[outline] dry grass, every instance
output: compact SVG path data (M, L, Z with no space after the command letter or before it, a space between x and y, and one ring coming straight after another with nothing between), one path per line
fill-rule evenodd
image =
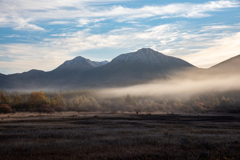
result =
M193 159L240 159L240 133L240 117L192 116L148 115L149 116L141 115L120 114L80 113L68 113L47 115L29 114L24 115L20 114L12 119L4 115L6 119L0 122L0 155L1 159L22 159L26 160L31 159L98 159ZM78 115L73 117L70 115Z

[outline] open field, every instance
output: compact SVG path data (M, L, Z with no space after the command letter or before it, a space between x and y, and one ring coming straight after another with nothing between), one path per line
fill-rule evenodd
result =
M50 115L46 114L28 113L21 113L4 115L0 115L0 157L7 160L16 159L88 159L185 159L236 159L240 159L240 115L193 115L189 116L185 115L146 115L124 114L83 113L71 112L57 113Z

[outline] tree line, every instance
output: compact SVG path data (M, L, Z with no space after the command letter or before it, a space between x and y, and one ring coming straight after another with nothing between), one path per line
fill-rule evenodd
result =
M198 113L217 112L221 112L240 113L240 90L231 91L220 93L208 93L182 98L172 98L163 97L165 98L141 97L134 97L130 95L125 96L120 98L115 98L101 99L96 97L88 91L79 91L53 92L55 93L49 92L36 91L29 93L20 93L16 92L10 93L3 91L0 92L0 113L28 112L50 113L57 112L69 111L86 112L97 112L115 113L119 112L124 113L124 112L147 113L159 112L178 113Z

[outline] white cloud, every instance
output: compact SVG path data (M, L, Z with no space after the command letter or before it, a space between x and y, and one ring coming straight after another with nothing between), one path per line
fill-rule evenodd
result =
M237 33L236 33L227 37L221 38L214 41L214 46L208 47L210 48L205 48L195 53L187 55L182 56L180 57L195 65L202 68L207 68L212 66L216 64L232 57L240 54L240 32L239 32Z
M5 62L3 61L0 62L0 66L12 68L12 71L17 72L21 72L29 70L33 68L38 69L47 70L51 70L53 69L65 61L65 60L74 58L74 53L76 56L78 55L86 50L108 48L120 49L124 48L128 48L132 50L146 46L149 39L144 38L140 38L141 32L142 31L129 28L124 28L120 29L113 30L105 34L92 34L87 30L82 31L65 33L58 35L53 35L54 38L50 38L46 39L42 42L37 43L33 44L0 44L0 55L5 55L13 57L18 60ZM157 33L156 29L149 29L145 31L145 36L152 35L153 30ZM170 28L168 33L158 32L159 37L164 34L168 35L167 34L172 31ZM155 41L159 41L159 39L155 40L156 36L155 36L150 40ZM157 27L161 30L167 27ZM164 37L166 40L166 36L161 36ZM173 36L170 33L169 36ZM171 25L168 26L171 28ZM2 67L0 69L3 70ZM152 47L153 45L149 46Z
M4 57L5 56L10 57L8 58L12 60L4 61L0 61L0 70L4 71L7 67L8 71L3 73L9 74L7 73L19 73L25 71L27 71L33 69L45 70L46 71L54 69L54 68L62 63L66 60L73 58L67 54L66 55L66 50L57 49L59 50L57 50L46 44L38 43L40 44L26 44L22 43L24 44L1 44L0 47L0 55Z
M164 18L180 17L193 18L199 18L203 17L210 16L209 12L222 10L227 8L238 7L240 3L236 1L228 0L213 1L205 3L194 4L186 3L178 3L167 5L146 6L139 8L129 8L121 6L110 6L110 7L98 5L93 5L91 4L113 3L117 1L127 1L125 0L83 0L79 1L69 0L71 1L55 0L51 1L41 0L36 1L34 0L2 0L0 3L0 27L10 26L16 29L27 29L38 30L40 31L44 29L34 24L37 21L53 21L49 24L64 24L68 21L80 22L76 25L82 26L91 23L96 23L101 21L105 19L111 19L115 21L121 22L126 21L132 21L141 18L159 17ZM14 26L17 24L19 26Z
M112 30L106 33L98 34L92 34L89 29L78 31L70 31L58 34L54 34L49 38L44 39L44 41L31 44L0 44L0 55L4 56L4 55L18 60L8 61L0 61L0 71L7 67L12 69L11 72L21 72L29 70L33 68L47 71L55 68L66 60L71 59L78 55L82 54L89 50L105 49L109 49L113 51L108 57L114 58L117 55L113 52L118 49L132 51L144 47L149 47L168 55L176 56L182 58L199 67L209 67L226 59L239 54L240 46L240 31L236 35L235 31L224 33L221 32L216 34L212 28L203 32L196 30L190 30L186 27L190 25L185 22L179 22L177 23L160 25L155 27L135 28L127 28L125 27ZM214 28L230 28L235 27L238 25L217 27L209 25L205 27ZM101 54L95 53L96 60L102 59Z
M12 29L17 30L30 30L41 31L45 31L45 29L40 27L33 24L29 24L28 21L29 20L25 20L21 18L16 19L18 20L15 19L16 26Z
M76 26L81 27L87 25L90 23L95 23L105 20L105 18L92 19L82 18L81 18L77 21L80 23Z
M221 34L216 34L210 31L206 33L202 33L198 31L190 31L185 27L189 24L182 24L176 23L174 24L167 24L154 27L147 29L144 31L132 28L125 28L113 30L105 34L90 34L87 30L83 31L79 31L74 33L69 33L65 34L66 38L60 38L46 39L46 42L49 43L54 44L56 48L60 47L60 48L68 50L73 53L76 52L82 52L86 50L108 48L128 48L132 50L138 49L144 47L150 47L159 51L165 54L176 56L182 58L199 67L203 67L204 68L209 67L235 55L240 54L238 51L240 50L240 32L236 34L237 33L232 32Z
M201 32L203 32L213 30L224 30L229 29L227 30L232 29L230 30L236 29L240 29L240 24L230 25L213 25L215 24L207 26L202 27Z
M0 18L0 27L11 27L15 30L20 30L41 31L45 31L45 29L34 24L28 23L32 20L28 19L26 19L19 17L13 17L15 18L11 17L13 18Z
M49 23L51 25L59 25L72 23L68 21L54 21Z

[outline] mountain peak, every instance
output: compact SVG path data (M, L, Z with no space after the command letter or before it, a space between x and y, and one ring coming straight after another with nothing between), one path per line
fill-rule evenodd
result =
M112 60L114 61L111 62L136 62L153 63L158 63L159 59L164 59L166 57L165 55L150 48L143 48L139 50L138 51L125 54L123 54L119 56Z
M76 70L81 71L79 72L85 71L92 68L98 67L107 63L108 63L107 61L99 62L92 61L89 59L87 59L81 56L78 56L74 58L75 59L65 61L64 63L54 70L70 70L68 71Z
M154 56L158 55L158 56L162 55L163 56L164 55L165 57L165 55L161 53L150 48L144 48L140 49L136 52L134 53L139 54L150 56L153 56L156 55Z
M142 48L138 50L137 53L152 53L157 51L152 50L154 49L148 48Z
M75 58L71 60L67 60L70 61L85 61L90 59L87 59L81 56L78 56L76 57Z

